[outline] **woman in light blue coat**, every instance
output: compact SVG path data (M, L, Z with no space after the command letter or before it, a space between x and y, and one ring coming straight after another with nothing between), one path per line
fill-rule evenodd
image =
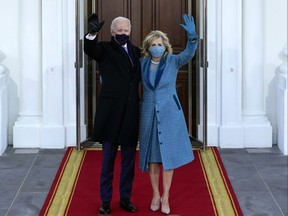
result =
M143 97L141 104L140 132L139 137L140 155L139 166L144 171L149 171L149 174L153 192L153 196L150 208L153 212L160 209L160 204L162 213L170 214L169 199L169 195L174 169L193 161L194 157L182 108L177 95L176 88L176 81L179 68L188 63L194 55L198 44L198 36L195 30L195 26L193 17L185 14L183 16L184 24L179 24L187 31L188 39L186 49L177 55L172 54L172 49L166 34L158 30L150 32L144 39L142 46L144 57L141 61L142 73ZM160 165L163 169L163 193L161 198L159 190Z

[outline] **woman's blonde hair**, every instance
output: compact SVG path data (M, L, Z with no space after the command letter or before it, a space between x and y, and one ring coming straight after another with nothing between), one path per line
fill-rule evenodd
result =
M150 56L151 56L150 51L149 53L149 48L153 40L157 38L162 38L163 42L164 45L166 49L165 50L164 55L165 57L168 53L172 53L173 51L170 43L166 33L161 32L163 31L157 30L153 30L155 31L151 31L144 39L142 45L142 52L145 57Z

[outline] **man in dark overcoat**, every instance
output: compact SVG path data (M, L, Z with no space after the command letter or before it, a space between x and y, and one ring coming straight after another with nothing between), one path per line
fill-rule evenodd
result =
M103 158L102 161L102 167L100 179L100 192L102 204L99 210L100 214L110 214L110 203L112 196L112 188L114 168L114 164L119 145L121 148L121 163L120 186L120 207L129 212L135 212L136 208L131 202L131 196L134 173L136 148L138 140L139 114L139 95L138 90L140 78L140 64L139 59L141 54L140 49L132 44L129 39L131 28L130 20L124 17L118 17L113 20L111 24L111 41L98 41L97 36L99 31L104 23L104 21L100 22L96 14L92 14L88 19L89 27L89 32L84 39L84 52L90 57L97 61L101 80L101 88L96 109L93 134L93 140L102 143Z

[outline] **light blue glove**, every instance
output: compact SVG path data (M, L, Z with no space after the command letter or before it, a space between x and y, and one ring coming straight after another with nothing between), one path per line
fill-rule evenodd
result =
M188 39L190 40L197 39L198 37L197 32L196 34L194 19L193 17L187 14L183 14L183 17L185 24L180 24L184 29L186 31L188 35Z

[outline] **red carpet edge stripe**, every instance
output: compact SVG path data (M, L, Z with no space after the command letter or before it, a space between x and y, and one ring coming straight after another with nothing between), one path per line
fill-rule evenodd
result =
M208 192L209 192L211 203L213 207L214 213L215 216L217 216L218 215L216 205L210 185L208 179L207 173L204 165L203 159L201 154L201 150L197 150L197 153L199 157L200 162L203 172L203 173L205 180Z
M221 176L225 184L226 190L229 195L231 204L232 205L236 216L242 215L239 204L234 202L234 200L238 200L237 199L231 184L230 181L227 181L229 178L225 169L222 161L218 151L217 152L215 148L212 148L212 150L216 163L217 161L219 171L221 172Z
M65 215L69 215L66 213L68 213L71 203L73 197L75 192L75 189L77 185L81 170L82 170L82 165L83 167L84 160L86 156L87 151L84 151L84 154L81 160L80 166L78 170L76 179L74 183L73 188L70 195L69 199L68 204L65 210Z
M219 160L216 154L216 152L214 148L212 148L213 155L216 162L219 170L221 174L222 180L226 189L227 193L228 193L230 202L233 207L234 212L236 216L238 216L238 214L235 208L235 205L232 198L229 187L228 187L226 179L227 176L225 176L224 171L222 168L223 164L222 165L222 161Z
M55 196L58 186L62 179L63 173L66 167L72 152L72 148L70 146L66 151L62 161L59 168L57 172L54 180L49 191L48 195L46 199L46 201L49 200L48 204L46 206L45 203L47 202L45 202L41 212L40 211L40 215L47 215L48 213ZM43 214L42 212L44 208L45 210L45 212Z

